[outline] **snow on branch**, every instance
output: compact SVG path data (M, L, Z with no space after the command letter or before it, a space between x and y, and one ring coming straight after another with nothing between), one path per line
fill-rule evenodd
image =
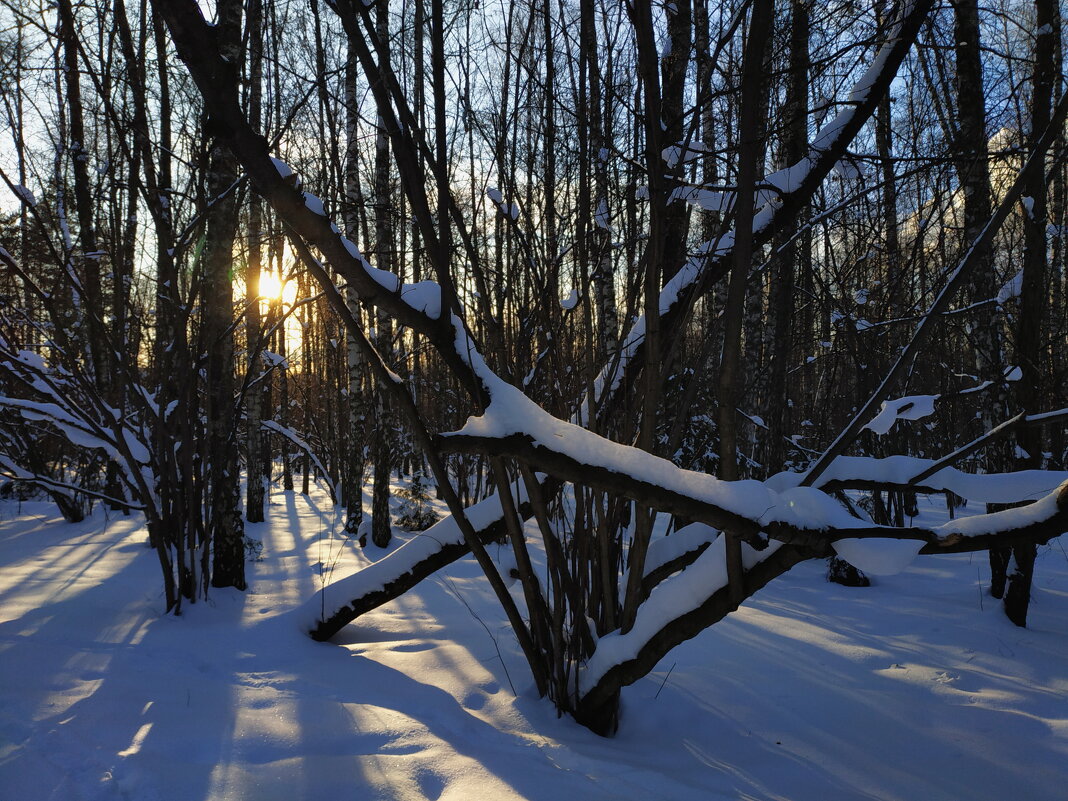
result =
M872 431L881 436L886 435L898 420L911 421L921 420L932 415L940 404L951 398L974 394L984 391L997 385L992 381L984 381L977 385L956 391L942 394L908 396L882 401L879 413L862 428ZM1003 371L1003 382L1008 383L1019 381L1022 377L1022 371L1020 367L1008 366Z
M31 350L21 349L0 335L0 368L9 378L27 388L37 399L0 395L0 408L10 409L29 421L46 423L72 446L79 449L102 450L119 470L119 475L136 496L144 497L154 491L155 483L151 467L152 458L147 430L136 426L118 409L108 405L87 379L64 368L51 365L39 354ZM35 483L63 488L52 477L35 474ZM125 501L115 499L122 505L136 508ZM59 347L53 343L53 348L59 353Z
M881 436L887 434L898 420L916 421L925 418L935 413L935 403L941 396L935 395L908 396L893 400L883 401L880 412L864 427Z
M877 388L831 444L809 469L802 482L803 486L814 484L835 458L844 453L875 414L875 407L887 399L895 382L900 378L933 333L936 324L954 296L965 284L971 273L981 262L981 255L1005 222L1033 173L1044 169L1046 151L1062 129L1068 113L1068 95L1064 95L1058 102L1050 121L1039 142L1019 172L995 212L950 274L944 286L916 327L912 337L898 355L896 360ZM1016 369L1006 375L1006 380L1014 380Z
M318 640L327 640L355 618L398 596L441 568L470 552L455 517L447 516L381 559L344 578L336 580L321 589L296 611L300 626ZM494 495L465 509L465 515L482 541L488 543L505 533L500 499ZM519 492L521 502L525 502L525 496Z
M935 548L960 547L961 538L976 534L997 535L999 524L1018 529L1047 522L1045 517L1014 518L985 515L972 518L969 526L911 527L877 526L854 517L820 488L801 486L774 486L756 481L724 481L704 473L686 470L641 449L611 441L586 429L549 415L515 387L483 375L493 399L483 415L470 418L461 430L439 436L441 449L518 456L538 469L562 479L616 493L662 511L670 511L736 534L759 549L766 545L763 535L786 542L811 544L831 542L843 538L883 538L919 540ZM899 461L881 460L886 473L894 467L920 472L930 463L901 456ZM1004 496L1018 501L1026 483L1040 480L1029 475L1009 484ZM995 492L992 481L972 478L988 493ZM1034 470L1050 481L1057 481L1058 475ZM1036 504L1028 507L1027 515L1042 515ZM1047 505L1040 508L1055 516L1058 508ZM862 460L856 469L872 465L876 460ZM1047 500L1056 494L1055 486L1047 486Z
M854 85L842 110L815 135L805 156L795 164L765 177L761 183L764 187L753 222L753 234L756 242L767 241L784 219L790 219L810 200L815 191L846 152L849 145L871 115L899 69L934 1L918 0L902 4L899 16L890 27L887 38L865 73ZM659 296L659 311L662 318L685 308L691 292L711 285L709 278L717 278L717 267L725 269L734 247L734 231L729 231L716 239L705 243L665 285ZM593 395L600 407L617 388L631 363L639 363L638 355L645 339L645 315L634 323L612 362L604 366L594 384ZM693 190L678 190L674 198L691 200L702 199L718 210L731 205L731 194L712 188L698 188ZM588 400L579 404L576 421L587 424Z
M725 538L721 536L714 540L688 568L668 578L653 589L648 598L638 609L634 624L627 633L613 632L600 638L593 654L579 673L579 694L585 694L595 687L609 669L636 658L641 650L674 619L697 608L708 598L727 586ZM743 543L742 548L743 567L748 571L778 551L782 543L772 543L760 552Z
M260 425L263 429L280 435L290 442L306 455L324 478L330 475L329 471L324 466L311 446L293 429L282 425L273 420L262 420ZM337 483L327 483L332 502L336 504L340 495Z
M690 567L662 582L639 609L634 626L627 632L614 632L601 638L579 676L580 699L575 717L594 716L599 705L624 686L646 674L670 650L736 609L727 592L724 539L720 537L699 556ZM1068 481L1036 503L1000 512L952 521L937 528L942 540L955 540L957 544L949 550L970 550L969 545L982 544L982 550L990 546L990 537L1031 538L1042 543L1068 529ZM743 547L743 561L747 594L751 594L799 562L827 552L792 544L771 543L763 552ZM886 553L884 540L866 544L843 540L835 544L862 563L865 556L884 564L894 560L899 567L917 553L938 552L929 544L917 549L907 543L889 543L897 553Z
M927 471L940 463L933 460L901 455L882 458L839 456L820 477L815 486L828 492L844 489L864 489L907 488L922 492L951 492L970 501L1003 504L1032 501L1049 494L1068 479L1068 471L1026 470L1008 473L971 474L950 466L945 466L932 473ZM799 486L804 474L786 472L773 476L765 483L779 490Z

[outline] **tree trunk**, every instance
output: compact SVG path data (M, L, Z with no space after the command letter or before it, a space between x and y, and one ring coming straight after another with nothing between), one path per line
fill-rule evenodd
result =
M375 545L385 548L391 540L390 493L390 479L393 463L394 439L385 387L377 386L375 393L375 422L373 440L372 538ZM375 225L375 254L378 268L394 272L393 232L391 217L390 164L390 146L384 118L379 114L377 125L374 183ZM391 319L381 312L376 319L376 348L387 360L392 346ZM388 59L388 0L381 0L376 7L376 29L382 48L379 57ZM443 212L444 225L448 224L447 214ZM438 170L445 170L443 161ZM436 98L436 102L443 102L443 98ZM442 24L439 18L434 24ZM440 204L443 210L445 205L441 200Z
M737 407L746 382L741 370L742 327L746 288L753 261L753 222L757 174L763 162L766 106L766 90L763 72L765 50L771 29L773 6L772 0L755 0L752 10L743 64L739 129L738 179L734 204L735 218L735 241L724 320L724 342L718 384L719 477L732 482L740 477L738 467ZM741 603L745 595L740 542L734 534L726 531L727 565L730 596L735 603Z
M1024 231L1024 251L1019 309L1016 317L1015 362L1022 370L1022 378L1012 386L1018 412L1033 413L1038 411L1042 391L1045 315L1048 298L1047 270L1048 186L1044 169L1033 172L1025 187ZM1036 48L1032 79L1031 116L1028 144L1032 153L1045 160L1040 140L1050 122L1053 87L1056 77L1054 53L1061 49L1055 26L1060 7L1052 0L1036 0ZM1013 545L1004 604L1005 614L1018 626L1026 626L1036 552L1034 543ZM1041 426L1025 426L1016 431L1017 451L1015 469L1040 469L1042 460Z
M770 473L783 468L786 462L786 439L792 423L787 387L787 372L792 356L794 301L796 294L794 286L797 274L803 272L811 258L811 237L806 233L799 235L798 230L805 220L803 211L799 219L784 229L772 248L781 251L775 262L769 297L769 320L772 330L768 383L764 418L768 426L764 461ZM808 0L791 0L789 67L786 98L783 113L786 123L779 168L784 168L798 162L804 157L808 142L807 136L809 59L809 25Z
M250 380L255 380L264 366L260 357L262 328L260 304L261 248L263 220L262 199L252 192L249 199L248 242L248 258L245 279L246 295L246 346L248 354L248 374ZM258 382L251 385L246 397L246 480L247 484L246 517L249 522L262 522L264 518L266 494L267 438L261 426L265 388ZM259 128L261 124L262 108L263 31L262 0L249 0L247 27L249 34L249 117L251 124Z
M206 457L209 463L210 509L209 530L213 548L212 586L245 589L243 523L240 512L240 493L234 400L233 281L233 253L238 217L236 200L230 190L238 175L236 160L220 140L213 138L209 153L207 198L215 203L209 211L203 253L203 323L202 341L207 353L206 415L208 428ZM241 61L240 41L242 4L239 0L221 0L218 5L217 30L222 51L232 69L239 72Z

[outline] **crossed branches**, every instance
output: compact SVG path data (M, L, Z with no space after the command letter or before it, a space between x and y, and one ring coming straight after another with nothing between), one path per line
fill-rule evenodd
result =
M461 431L431 438L399 381L376 355L343 302L332 305L371 357L377 375L398 396L433 464L446 451L474 451L517 459L529 479L536 468L558 481L570 481L632 499L647 507L675 512L730 532L746 542L744 583L748 595L804 559L826 554L836 539L874 537L917 540L922 553L975 550L1018 540L1046 541L1068 529L1068 481L1028 507L933 527L877 527L851 517L825 493L811 486L775 491L757 482L726 482L681 468L643 451L616 443L583 427L610 418L646 363L644 319L639 319L595 384L594 397L582 403L572 424L549 415L491 370L465 321L449 275L447 254L437 252L418 156L432 161L417 129L405 123L411 113L383 59L375 59L376 43L367 9L344 0L329 3L341 19L369 78L397 157L403 185L426 237L439 281L405 285L395 274L375 269L327 218L318 199L299 190L288 168L271 158L266 140L250 126L241 112L234 69L220 58L213 31L194 0L155 2L222 138L243 165L255 187L287 225L301 255L333 301L336 290L310 249L315 248L362 297L428 340L484 413ZM608 729L602 711L620 689L646 673L666 651L737 608L736 598L718 578L721 564L716 546L706 541L683 555L657 569L658 580L642 588L650 599L685 584L696 584L696 601L658 615L643 606L630 630L601 637L580 679L573 711L593 728ZM452 516L340 586L325 588L306 608L314 611L313 637L325 640L358 615L396 597L438 569L473 550L497 590L500 578L482 543L507 531L515 535L515 500L500 481L497 496L464 511L447 491ZM767 242L805 206L886 93L934 1L903 3L885 42L839 112L814 138L804 159L762 182L777 190L764 196L752 222L756 244ZM655 311L664 330L682 320L699 297L730 269L734 238L729 234L705 245L664 285ZM537 675L525 624L498 591L543 690L546 677ZM814 484L854 434L852 425L807 480ZM889 393L894 372L865 408L865 414ZM444 199L463 239L465 227L451 199ZM544 603L537 589L528 590L528 607ZM528 480L526 486L535 502L541 487Z

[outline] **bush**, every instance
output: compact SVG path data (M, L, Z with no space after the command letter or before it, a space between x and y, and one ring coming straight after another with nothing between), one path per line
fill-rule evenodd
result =
M430 489L424 476L417 471L408 487L397 493L400 499L396 521L397 526L408 531L422 531L438 521L438 516L429 505L430 497Z

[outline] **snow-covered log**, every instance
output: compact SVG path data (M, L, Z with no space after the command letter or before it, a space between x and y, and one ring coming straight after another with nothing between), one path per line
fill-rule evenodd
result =
M347 577L331 582L300 607L297 613L300 626L316 640L329 640L343 627L361 615L398 597L438 570L470 553L462 532L454 517L450 516L439 521L378 561ZM500 499L494 495L465 509L465 515L483 542L487 544L505 536Z
M840 504L819 488L800 486L779 474L776 484L753 481L724 481L704 473L686 470L641 449L612 442L585 429L547 414L514 387L490 385L494 400L481 417L471 418L461 431L440 437L441 448L513 455L555 477L618 494L648 506L698 520L739 537L760 550L766 545L765 536L784 542L815 546L842 538L885 538L921 540L934 552L949 550L981 550L1000 536L1011 539L1015 530L1037 525L1037 536L1051 536L1057 509L1050 502L1059 487L1068 487L1068 475L1047 471L1028 471L1000 476L969 476L947 467L934 477L969 492L1014 502L1045 496L1046 507L1028 506L1030 518L1024 521L1023 511L1011 516L1000 513L968 518L969 528L960 521L939 527L895 527L874 525L849 514ZM931 462L907 457L894 457L884 460L860 459L843 461L842 475L868 472L874 479L892 477L896 471L915 476ZM961 544L961 538L982 534L982 541Z
M725 549L712 544L687 569L661 583L640 608L634 626L626 633L616 632L601 638L580 676L576 718L596 731L610 734L616 724L614 699L622 688L645 676L673 647L693 637L736 609L726 587ZM917 553L928 553L938 550L978 550L990 547L990 538L1044 542L1068 530L1068 481L1034 504L1001 512L951 521L935 529L946 547L926 545ZM828 554L815 543L772 545L762 552L743 547L746 593L750 595L803 560Z
M927 472L941 461L899 455L882 458L839 456L821 476L816 486L828 493L843 489L906 490L921 492L951 492L965 499L981 503L1008 504L1033 501L1051 492L1068 479L1068 471L1026 470L1007 473L976 474L964 472L951 466L945 466L934 472ZM803 477L802 473L780 473L768 479L767 485L779 490L799 486Z

